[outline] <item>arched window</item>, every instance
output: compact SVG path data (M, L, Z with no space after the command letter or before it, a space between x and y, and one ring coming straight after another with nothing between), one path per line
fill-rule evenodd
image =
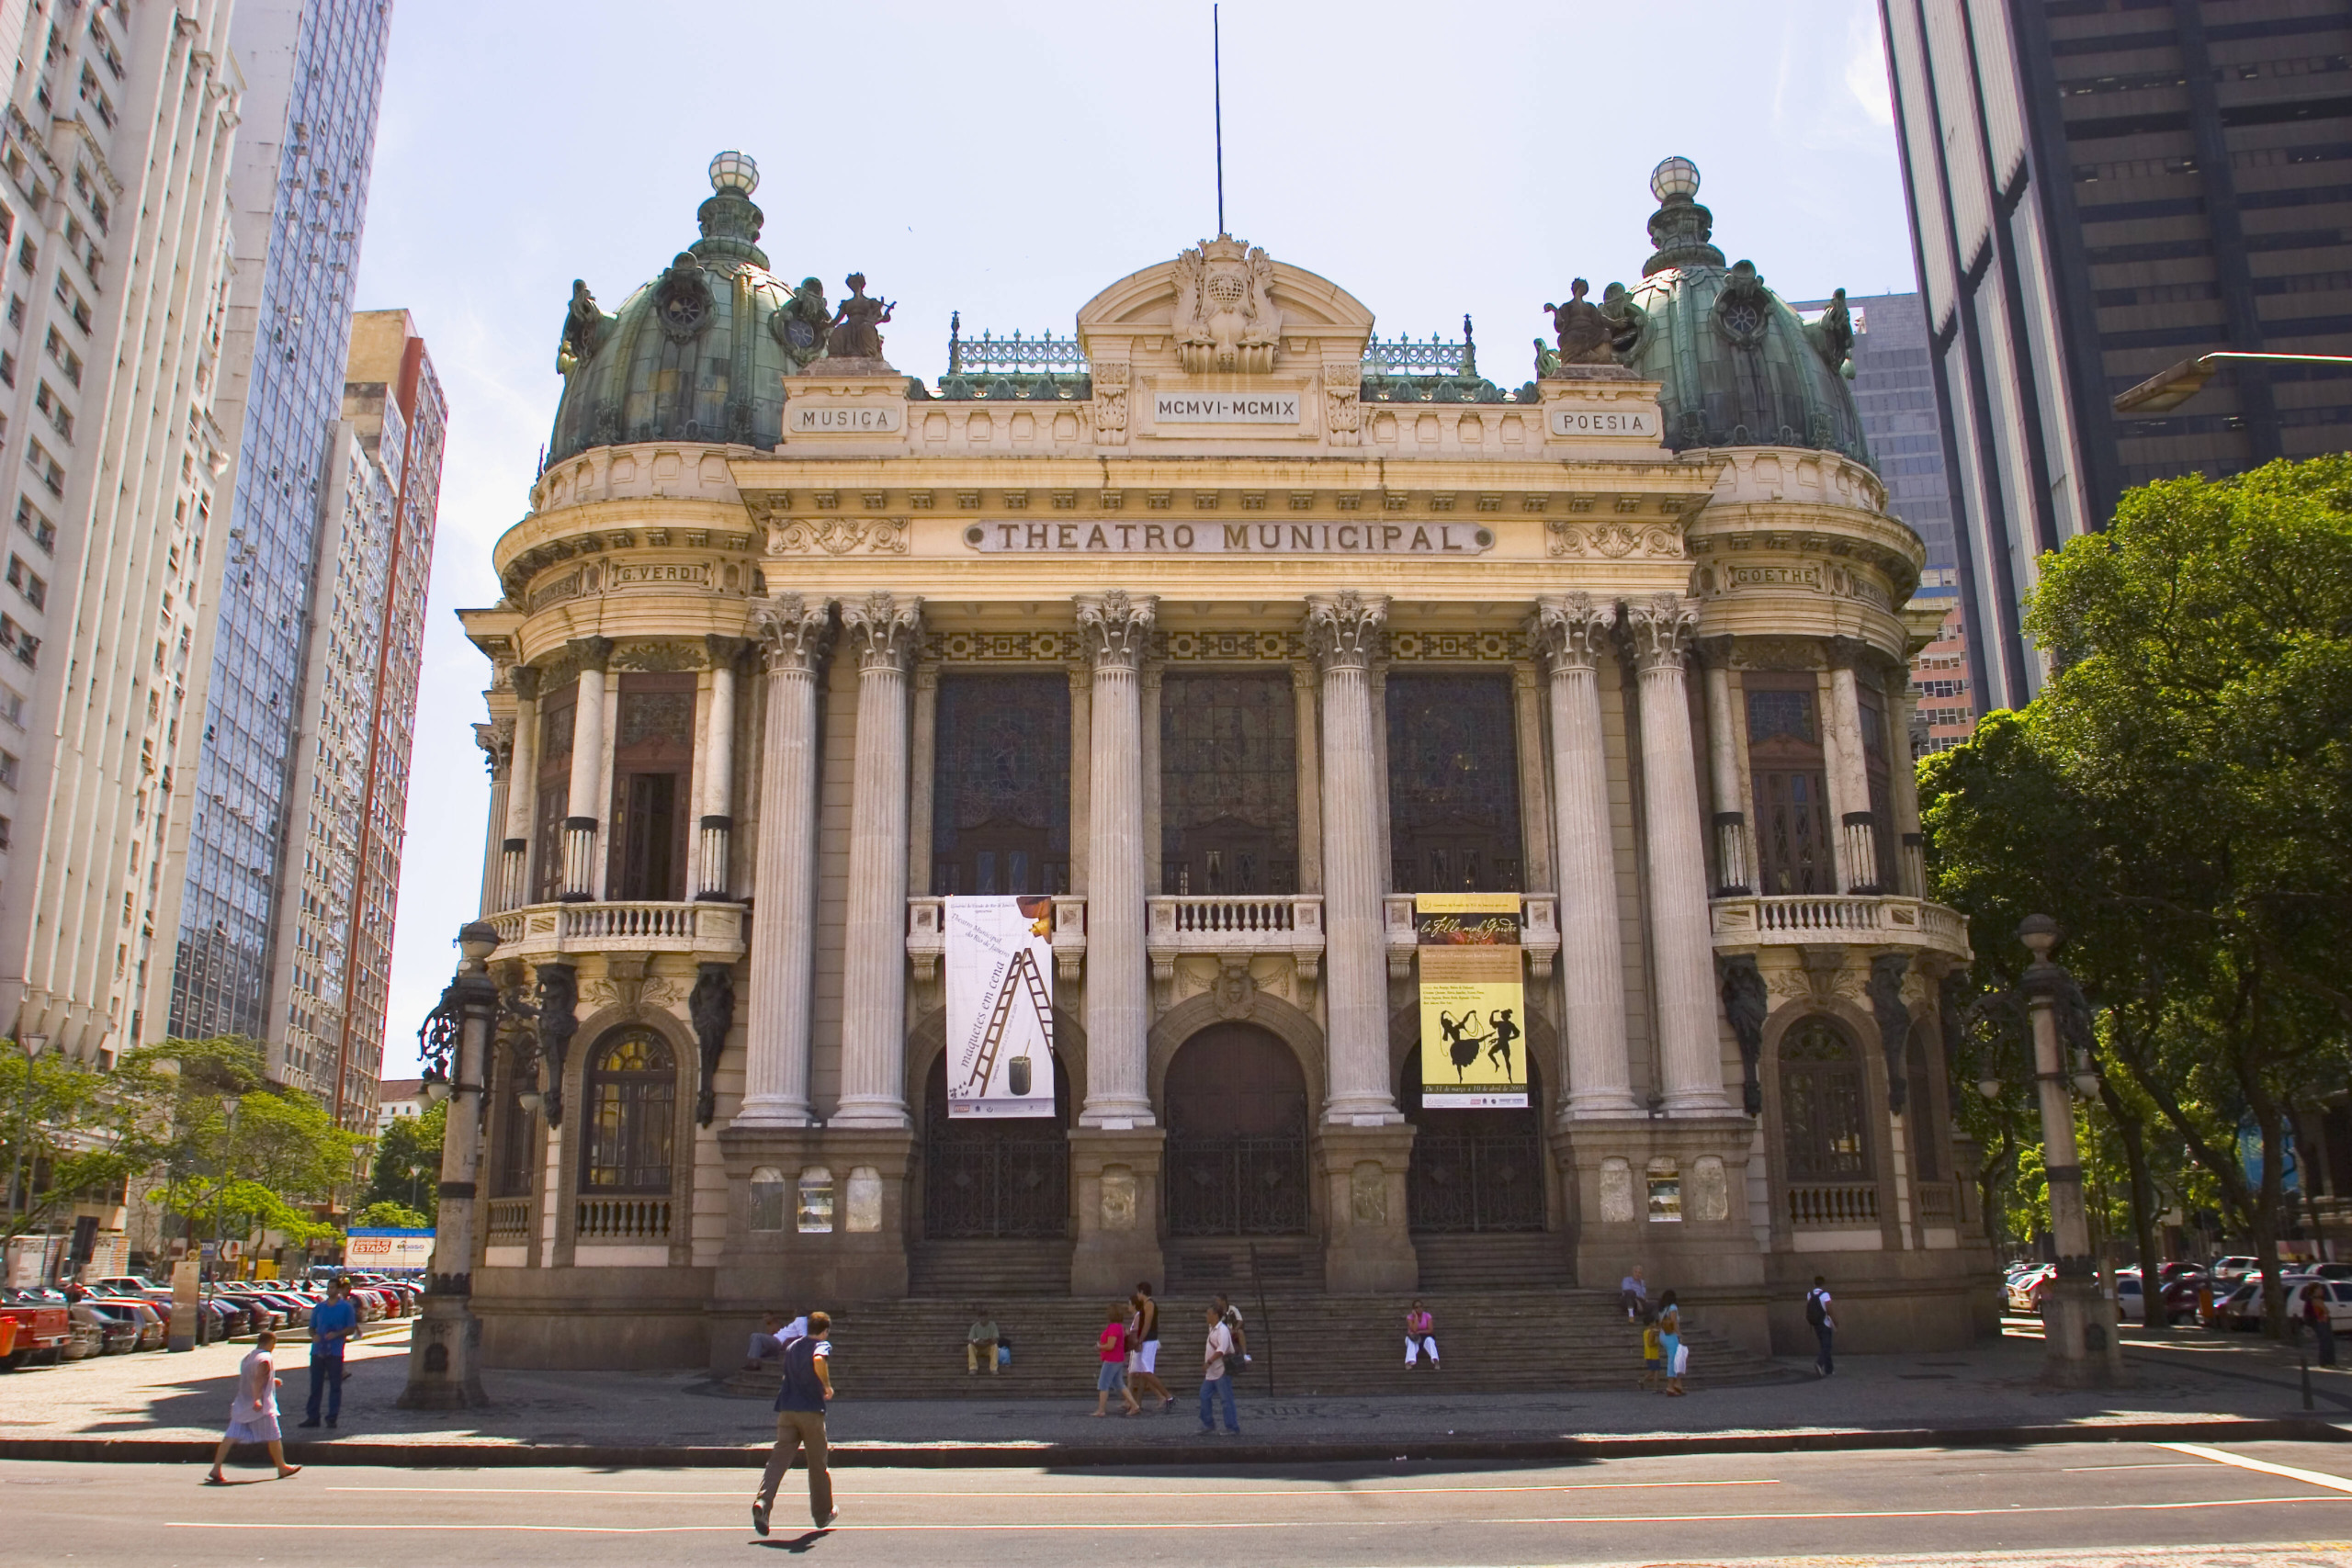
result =
M607 1193L669 1193L672 1184L672 1161L675 1127L676 1073L672 1051L657 1034L633 1030L610 1041L592 1061L586 1082L587 1116L583 1144L582 1190Z
M1864 1079L1855 1047L1844 1032L1824 1019L1800 1021L1783 1038L1779 1052L1781 1118L1789 1176L1795 1180L1859 1180L1870 1175L1865 1145Z

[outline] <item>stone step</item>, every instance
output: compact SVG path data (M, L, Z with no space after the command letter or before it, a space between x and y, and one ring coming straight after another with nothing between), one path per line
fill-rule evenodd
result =
M1420 1290L1427 1292L1507 1292L1542 1286L1566 1288L1570 1284L1571 1273L1563 1238L1555 1233L1416 1235L1412 1239L1418 1258Z
M1068 1239L933 1240L918 1245L910 1251L910 1295L914 1298L969 1303L1028 1298L1068 1297L1073 1246Z

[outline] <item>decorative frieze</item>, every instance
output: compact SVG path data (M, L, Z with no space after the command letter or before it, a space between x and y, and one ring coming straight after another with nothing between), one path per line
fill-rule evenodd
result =
M1428 661L1456 662L1510 662L1530 657L1527 641L1512 631L1398 631L1389 634L1388 655L1396 662Z
M838 556L855 554L904 555L908 547L908 522L903 519L871 517L796 517L770 524L766 553L772 556L819 553Z
M1689 558L1679 526L1673 523L1582 522L1565 517L1546 517L1547 550L1552 558L1679 560ZM1577 497L1572 500L1573 510L1589 510L1590 497Z

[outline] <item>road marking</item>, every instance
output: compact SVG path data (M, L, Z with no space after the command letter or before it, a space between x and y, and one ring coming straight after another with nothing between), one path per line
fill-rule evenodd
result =
M2179 1442L2168 1442L2154 1445L2215 1462L2290 1479L2343 1493L2352 1493L2352 1480L2323 1472L2275 1464L2202 1445Z
M2014 1518L2030 1515L2137 1513L2326 1503L2335 1499L2293 1497L2219 1499L2154 1503L1988 1508L1748 1513L1675 1516L1569 1516L1424 1521L1436 1524L1541 1527L1993 1517ZM1207 1521L1118 1521L1040 1523L941 1522L833 1526L832 1530L863 1533L924 1533L952 1531L1061 1533L1079 1530L1138 1531L1199 1531L1332 1529L1330 1520ZM741 1531L741 1526L609 1527L538 1524L357 1523L345 1520L303 1522L242 1520L166 1522L166 1527L245 1530L313 1530L406 1532L446 1530L481 1532L639 1535ZM1376 1521L1363 1521L1364 1528L1384 1528Z
M1705 1487L1779 1485L1782 1481L1770 1478L1605 1483L1570 1483L1498 1486L1358 1488L1340 1485L1329 1488L1166 1491L1155 1489L1143 1494L1111 1490L1021 1491L1020 1497L1106 1498L1142 1495L1163 1497L1341 1496L1578 1492ZM534 1488L483 1486L341 1486L323 1488L331 1492L642 1496L741 1497L741 1491L683 1491L673 1489ZM877 1489L864 1495L878 1498L915 1497L980 1498L1005 1495L1001 1492L968 1490L909 1490Z
M2189 1461L2157 1461L2154 1462L2082 1467L2063 1467L2061 1473L2079 1473L2115 1471L2129 1471L2181 1468L2204 1468L2201 1464Z

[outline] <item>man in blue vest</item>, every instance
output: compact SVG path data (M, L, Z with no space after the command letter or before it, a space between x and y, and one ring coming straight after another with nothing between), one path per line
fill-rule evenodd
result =
M769 1534L770 1512L775 1494L797 1452L806 1447L811 1516L818 1529L828 1528L838 1516L832 1503L824 1410L833 1393L830 1379L830 1315L820 1311L808 1313L807 1335L786 1344L782 1351L783 1377L777 1402L777 1436L752 1510L753 1529L763 1538Z
M325 1426L332 1427L338 1426L347 1340L357 1333L360 1319L356 1306L350 1300L348 1280L339 1277L331 1284L329 1299L313 1309L309 1325L311 1337L310 1391L302 1427L317 1427L321 1423L322 1394L326 1396Z

